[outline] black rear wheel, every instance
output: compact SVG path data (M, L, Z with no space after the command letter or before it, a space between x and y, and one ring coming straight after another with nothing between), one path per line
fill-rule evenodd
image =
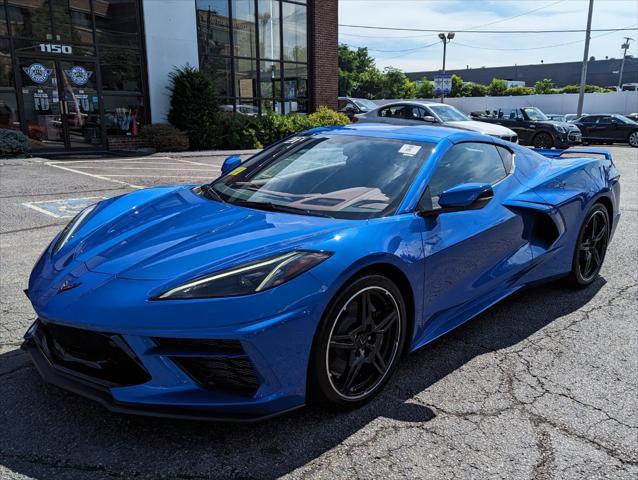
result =
M552 137L550 133L544 132L540 132L534 136L533 141L533 146L536 148L542 148L549 149L554 146L554 142Z
M588 213L581 227L574 254L572 265L572 270L568 279L571 285L579 288L583 288L589 285L595 280L599 273L605 257L610 235L610 219L606 208L600 204L595 204Z
M310 378L310 393L314 400L335 405L355 407L368 401L381 390L398 365L406 333L406 308L400 291L392 281L382 275L370 274L357 279L339 293L328 308L319 328L311 357Z

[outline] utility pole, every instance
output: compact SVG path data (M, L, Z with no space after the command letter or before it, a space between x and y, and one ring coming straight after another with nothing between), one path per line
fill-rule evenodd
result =
M589 7L585 43L582 67L577 112L577 118L582 115L586 82L587 71L589 52L589 48L591 33L591 28L593 9L594 0L589 0Z
M447 45L455 36L455 32L447 32L447 37L445 33L439 33L439 37L443 43L443 56L442 73L445 74L446 72L446 49ZM444 99L445 94L442 94L441 99L442 104Z
M634 39L629 37L625 37L625 42L621 46L622 49L624 49L621 64L619 73L618 88L620 90L622 86L622 81L623 73L627 51L629 48L629 42Z

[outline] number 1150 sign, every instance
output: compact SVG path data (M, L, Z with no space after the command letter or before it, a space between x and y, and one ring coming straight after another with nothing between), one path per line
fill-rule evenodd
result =
M39 44L41 52L46 53L58 53L72 55L72 47L68 45L44 43Z

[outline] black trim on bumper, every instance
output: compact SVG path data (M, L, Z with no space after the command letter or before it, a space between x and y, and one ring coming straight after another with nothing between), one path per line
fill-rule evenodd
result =
M28 339L21 346L30 356L36 368L44 381L63 389L97 402L107 409L116 413L175 419L220 422L250 422L261 421L275 417L303 407L302 405L289 409L265 415L249 415L241 413L231 413L218 416L207 413L205 409L177 407L165 407L153 405L141 405L122 403L115 401L110 392L110 388L97 384L63 373L53 365L49 361L32 340Z

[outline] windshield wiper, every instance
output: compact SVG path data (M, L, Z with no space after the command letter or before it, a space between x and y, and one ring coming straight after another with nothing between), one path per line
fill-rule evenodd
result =
M205 197L207 198L216 200L222 203L225 203L225 201L217 191L213 188L211 184L205 184L201 186L200 185L200 190Z
M233 204L235 205L262 210L288 213L315 216L330 218L334 218L334 217L325 213L310 209L303 209L270 202L240 201L234 201Z

